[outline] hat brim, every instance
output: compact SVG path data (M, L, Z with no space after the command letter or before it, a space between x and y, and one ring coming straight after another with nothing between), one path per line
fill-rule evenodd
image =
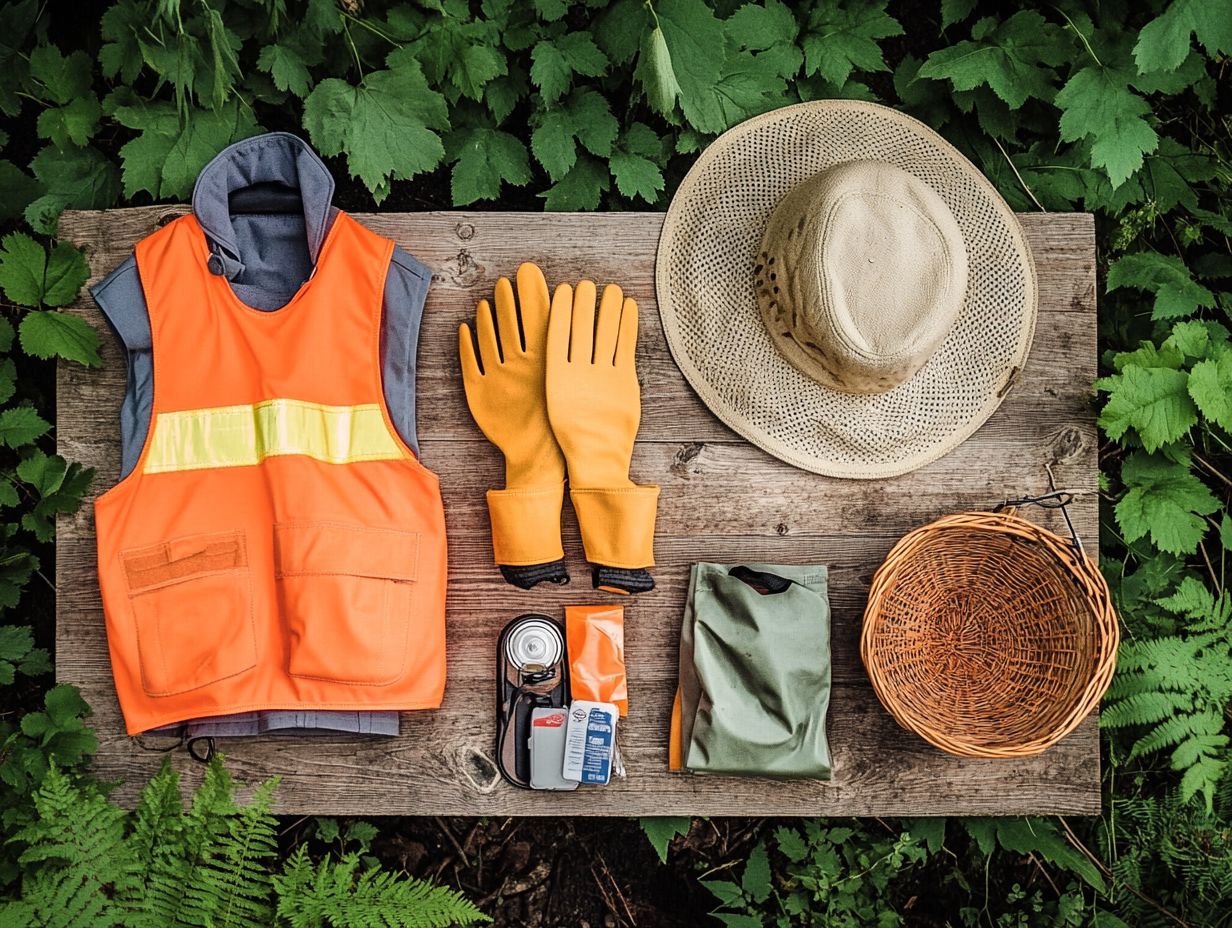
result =
M797 467L827 476L874 479L896 476L926 465L957 447L992 415L1016 380L1030 350L1038 310L1034 261L1016 216L980 171L949 143L919 121L882 105L829 99L788 106L741 123L712 142L682 181L665 218L656 259L657 300L668 345L679 368L706 405L733 430L769 453ZM827 388L798 371L776 348L764 326L754 290L753 267L765 223L776 202L797 183L833 165L859 159L883 160L913 174L936 190L956 217L968 252L968 290L956 322L933 356L906 382L883 394L854 395Z

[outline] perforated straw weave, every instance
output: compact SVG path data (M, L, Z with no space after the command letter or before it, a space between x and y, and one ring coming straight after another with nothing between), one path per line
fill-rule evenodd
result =
M1106 583L1095 564L1071 542L1007 511L999 513L971 512L948 516L907 534L895 545L873 578L861 638L861 655L874 689L885 707L901 725L943 750L961 756L991 758L1022 757L1040 753L1070 733L1097 706L1112 679L1120 630Z
M949 452L978 429L999 405L1025 363L1034 332L1038 298L1033 261L1016 216L979 171L951 145L920 122L887 107L862 102L833 100L797 104L749 120L724 133L707 148L680 185L665 219L656 264L657 299L669 347L682 373L711 410L740 435L790 464L820 474L852 478L882 478L908 472ZM776 349L763 325L754 290L753 268L761 236L773 206L792 186L832 165L858 159L881 159L914 174L938 192L958 221L968 253L969 283L964 305L953 328L930 360L909 380L885 394L855 396L824 387L793 367Z

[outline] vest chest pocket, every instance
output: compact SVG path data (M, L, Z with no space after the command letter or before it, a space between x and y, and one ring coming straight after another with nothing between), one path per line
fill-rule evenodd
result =
M275 567L281 605L289 637L288 673L292 676L345 684L379 686L392 684L402 678L406 670L419 548L419 534L333 522L278 523L274 530Z
M197 689L250 670L256 664L256 643L247 552L243 531L186 536L121 553L135 625L143 689L150 696L169 696Z

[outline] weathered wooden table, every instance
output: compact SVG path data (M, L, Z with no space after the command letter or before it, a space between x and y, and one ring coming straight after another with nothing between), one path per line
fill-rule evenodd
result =
M1015 761L961 760L942 753L896 725L878 704L858 658L858 631L870 576L899 535L940 515L1043 490L1049 463L1063 485L1083 492L1071 512L1089 550L1097 544L1096 434L1089 386L1097 370L1093 220L1086 214L1034 214L1021 217L1039 269L1040 313L1033 350L1020 383L990 421L959 449L929 466L893 480L855 482L814 476L782 463L731 433L698 401L669 356L656 310L652 273L662 214L423 213L358 215L368 227L395 240L436 270L424 318L419 355L419 431L423 461L442 477L449 541L448 686L442 709L405 715L400 738L279 735L221 742L233 771L242 782L280 775L279 812L340 814L879 815L1094 813L1100 808L1097 720L1090 717L1068 738L1039 757ZM503 783L493 763L494 643L503 623L526 610L562 615L564 605L618 599L592 590L571 512L564 530L573 584L524 593L504 584L492 564L484 492L502 481L501 459L470 420L457 370L455 327L474 312L474 302L525 259L538 260L551 283L587 276L621 282L643 309L638 361L643 388L643 418L632 469L635 480L661 485L654 592L625 600L631 713L621 736L629 777L606 788L564 793L523 791ZM746 560L831 564L834 671L828 726L835 776L827 783L677 776L666 770L668 717L676 679L677 642L690 563ZM79 685L92 707L101 747L94 765L102 779L123 781L115 796L129 804L172 744L166 736L125 736L110 672L96 573L92 504L58 523L57 678ZM119 349L105 333L103 370L64 366L59 374L57 435L60 454L98 469L93 494L117 480L120 459L118 413L126 373ZM60 234L86 249L95 280L127 257L136 241L182 209L150 207L63 215ZM171 751L172 762L195 784L202 768L182 751ZM87 295L72 309L103 331L101 315ZM1029 513L1063 532L1057 516Z

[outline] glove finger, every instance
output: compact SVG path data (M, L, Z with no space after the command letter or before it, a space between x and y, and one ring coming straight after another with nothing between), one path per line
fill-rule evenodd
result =
M596 364L614 365L622 312L623 292L619 285L609 284L604 288L598 312L598 319L595 331L594 359Z
M618 342L615 354L615 363L617 367L634 366L635 351L638 334L638 306L635 300L631 298L624 299L621 315Z
M468 324L462 322L458 329L458 350L461 372L466 390L470 391L472 384L484 374L475 351L472 333Z
M549 296L548 285L541 269L533 263L526 262L519 267L517 273L517 284L518 304L525 347L528 353L542 347L545 338L549 312Z
M596 291L595 284L588 280L583 280L578 283L574 293L570 345L570 361L577 363L591 363L593 358L593 347Z
M547 367L568 362L573 296L573 289L569 284L561 283L555 290L551 304L546 342Z
M495 291L496 321L502 354L502 358L523 351L523 346L520 328L517 316L518 310L512 286L508 278L502 277L496 283Z
M486 299L480 301L477 308L476 329L479 352L485 371L490 371L503 360L493 314L489 303Z
M471 327L463 322L458 328L458 363L462 368L462 380L469 380L473 377L483 376L483 367L479 365L479 357L474 350L474 337L471 333Z

